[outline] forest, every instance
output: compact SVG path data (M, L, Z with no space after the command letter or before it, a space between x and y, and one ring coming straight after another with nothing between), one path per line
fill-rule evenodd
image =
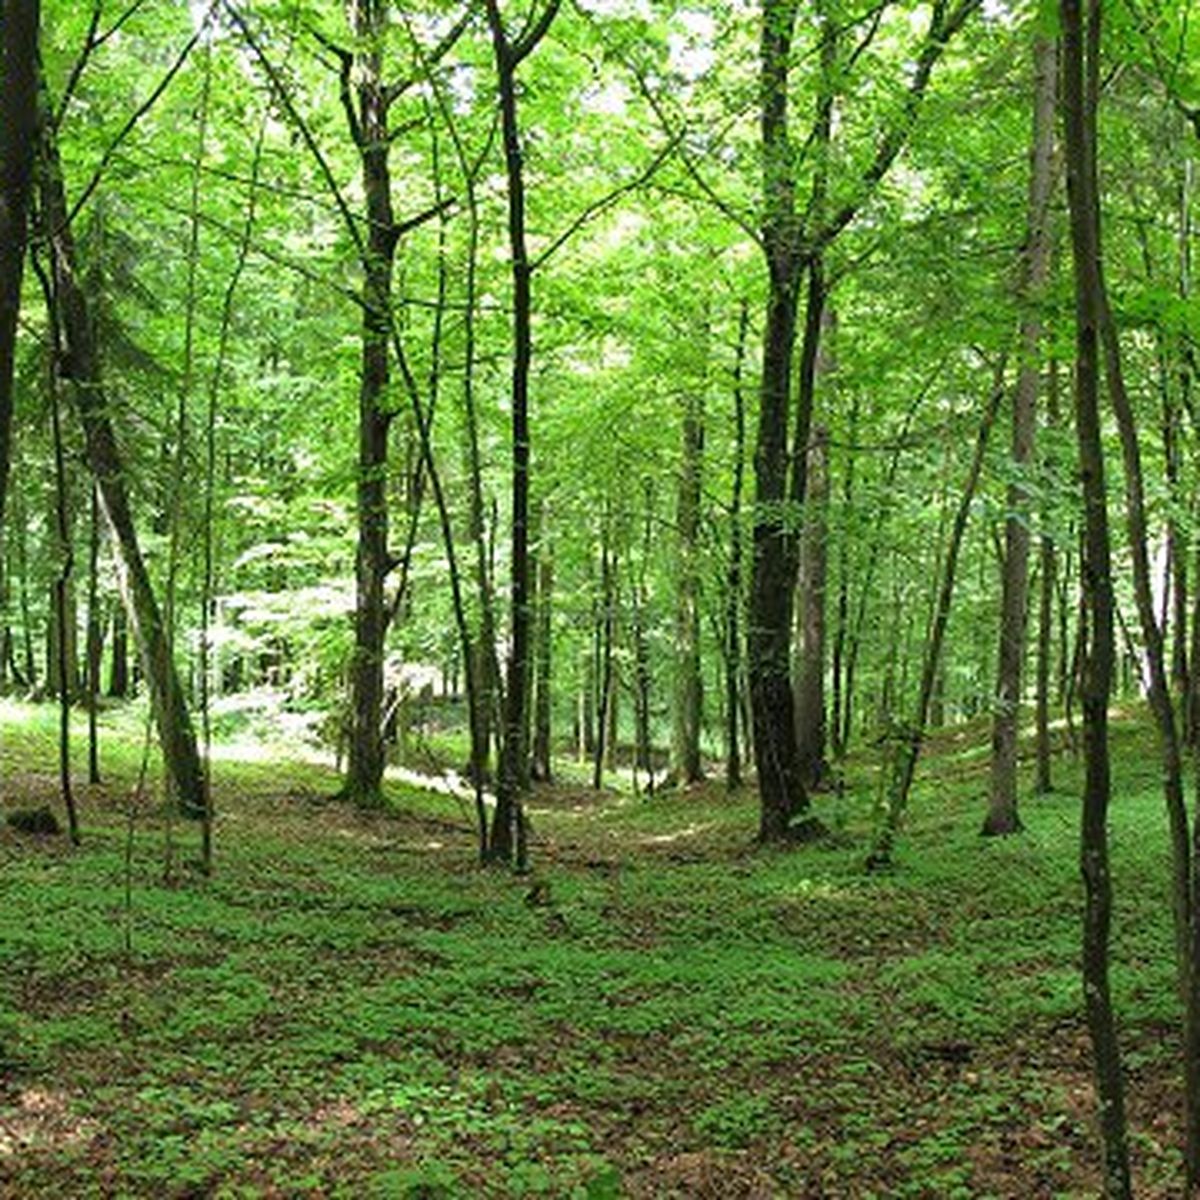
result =
M29 1197L1134 1197L1200 1197L1200 308L1192 277L1200 122L1200 7L1187 0L122 0L0 0L0 1197Z

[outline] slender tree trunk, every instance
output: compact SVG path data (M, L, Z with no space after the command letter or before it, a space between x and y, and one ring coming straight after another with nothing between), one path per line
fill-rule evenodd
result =
M827 578L828 499L828 432L823 428L816 428L808 448L808 493L805 501L803 537L799 575L799 630L795 690L798 760L806 788L813 789L820 785L829 770L826 760L825 649L825 601Z
M37 65L40 0L2 0L0 7L0 537L4 532L11 449L13 402L14 353L25 252L37 119Z
M1060 0L1063 59L1065 146L1076 295L1076 350L1075 411L1086 524L1082 577L1090 616L1083 689L1085 776L1081 830L1081 867L1086 890L1082 957L1085 1006L1092 1045L1104 1158L1104 1189L1110 1200L1132 1198L1121 1064L1108 973L1112 897L1107 844L1107 811L1111 791L1107 728L1107 708L1112 681L1114 650L1113 605L1104 466L1098 405L1100 300L1098 205L1096 181L1096 115L1100 12L1098 0L1089 0L1086 24L1080 0Z
M525 186L518 109L517 67L547 32L561 0L550 0L536 21L531 22L518 40L513 41L505 31L498 0L486 0L486 15L491 36L499 96L508 201L508 226L513 292L511 398L512 452L510 646L506 682L503 741L490 848L492 860L513 863L519 871L525 869L521 780L527 758L528 712L527 708L531 613L528 541L530 453L529 384L533 353L532 330L532 266L526 243Z
M703 693L700 654L700 599L699 538L704 419L703 397L690 389L686 397L682 428L682 453L676 509L677 547L676 641L674 650L675 680L673 713L672 772L678 784L686 786L703 779L700 749Z
M28 693L34 694L38 686L36 659L33 637L33 621L29 590L28 542L25 507L22 490L18 488L14 496L15 551L19 575L18 595L22 624L22 647Z
M1118 334L1108 296L1103 267L1099 192L1094 183L1087 195L1092 210L1089 220L1097 256L1088 265L1090 288L1094 295L1105 378L1121 441L1124 472L1127 537L1133 568L1134 593L1141 627L1146 690L1159 732L1164 791L1173 857L1173 909L1180 990L1186 997L1188 989L1192 911L1189 824L1184 793L1182 753L1178 725L1169 679L1165 641L1154 603L1153 571L1149 551L1149 531L1139 437L1135 417L1124 379ZM1185 1077L1188 1111L1190 1184L1200 1185L1200 1061ZM1097 40L1100 17L1099 0L1095 0L1092 15ZM1127 657L1132 677L1139 656L1132 646ZM1200 1033L1200 1010L1195 1016ZM1094 160L1088 169L1095 175Z
M1021 831L1017 797L1018 733L1025 640L1028 581L1030 495L1025 477L1033 460L1036 420L1036 398L1041 368L1043 333L1040 308L1049 273L1051 242L1049 222L1053 169L1057 58L1054 40L1041 34L1034 42L1035 89L1027 227L1021 298L1025 311L1021 331L1021 361L1013 400L1011 458L1016 478L1008 490L1003 567L999 654L993 726L989 809L981 832L986 835L1005 835Z
M1054 537L1047 531L1042 533L1040 541L1040 580L1038 633L1036 667L1036 794L1043 795L1052 792L1052 765L1053 751L1050 727L1050 711L1051 673L1055 636L1054 607L1059 584L1058 557ZM1047 429L1057 432L1060 422L1058 361L1051 357L1048 366L1047 393ZM1057 478L1058 464L1047 455L1046 464L1050 478ZM1059 651L1065 660L1065 645ZM1048 520L1048 514L1043 512L1043 520ZM1059 703L1063 700L1060 690Z
M546 516L543 510L541 543L538 552L538 620L533 752L533 771L535 778L547 782L552 781L552 666L554 562L549 540Z
M103 624L101 619L98 586L100 523L98 490L94 484L90 487L88 579L86 630L86 692L88 727L88 782L94 785L101 783L98 724L98 704L103 646Z
M647 479L644 489L644 516L641 555L636 576L631 584L634 651L635 762L635 787L636 772L640 770L646 779L646 790L652 796L655 789L654 765L652 752L651 707L652 685L648 639L646 630L648 591L646 584L646 575L652 551L653 511L653 490L651 482ZM736 739L736 716L734 726Z
M744 483L746 425L743 387L749 318L748 302L743 298L740 306L737 346L733 382L734 418L734 445L733 476L730 509L729 558L726 583L726 640L725 663L726 717L726 785L731 792L742 786L742 749L739 742L739 719L741 708L741 685L743 661L742 626L743 590L742 502Z
M48 377L54 459L55 525L59 545L60 567L54 583L54 616L59 722L58 751L60 788L66 813L70 838L74 845L80 844L80 828L71 777L70 742L70 714L74 688L70 672L72 659L70 647L73 616L69 599L74 563L73 544L66 475L66 462L60 413L58 378L58 366L61 355L57 327L52 330ZM49 277L38 267L49 311L54 312L54 297Z
M112 624L112 646L108 695L115 699L126 699L130 693L128 642L128 627L126 611L121 603L113 607Z
M867 861L868 870L890 867L895 840L902 824L927 724L929 708L951 610L960 552L984 461L988 441L1004 392L1004 362L1002 358L996 368L992 393L985 407L976 440L974 454L957 506L940 575L936 600L925 648L917 696L911 721L895 730L893 750L883 778L878 827L873 847Z
M53 255L56 316L64 335L63 376L72 380L75 405L83 428L88 462L101 494L101 505L118 553L119 583L141 650L167 771L172 781L177 802L187 814L197 816L203 812L203 772L186 698L168 645L162 614L139 546L125 481L124 468L104 390L91 315L79 281L55 131L49 123L52 107L46 97L42 132L40 182L41 213Z
M832 753L836 761L841 762L845 756L849 739L850 685L847 658L847 640L849 632L850 598L850 536L847 526L854 503L859 417L859 395L855 390L851 403L845 470L842 480L841 496L842 522L837 544L837 568L838 584L831 668L832 695L831 704Z
M611 716L615 698L613 663L613 649L615 625L615 602L613 580L615 565L609 544L610 533L606 522L601 551L601 575L602 615L599 670L599 690L596 708L596 738L593 762L592 787L597 790L601 788L611 727Z

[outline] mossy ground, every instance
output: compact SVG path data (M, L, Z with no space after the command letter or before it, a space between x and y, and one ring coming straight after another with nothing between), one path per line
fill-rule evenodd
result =
M141 748L127 726L105 739L105 785L79 788L84 846L0 833L0 1196L200 1197L580 1196L1038 1197L1095 1195L1097 1151L1078 973L1077 770L1064 757L1053 797L1025 799L1023 837L980 839L987 751L968 734L937 737L923 766L896 872L880 878L861 871L874 792L871 762L852 763L845 794L817 798L832 837L784 852L755 849L753 795L729 797L718 784L647 800L570 788L541 789L532 801L539 902L529 904L530 880L476 868L469 815L455 799L395 787L390 812L361 814L331 800L333 773L299 762L217 763L218 873L204 880L194 868L196 829L176 822L173 877L164 880L165 820L149 798L129 807ZM1114 979L1126 1056L1139 1196L1180 1196L1179 1044L1170 949L1167 849L1153 738L1130 718L1116 724ZM0 805L57 802L51 712L7 707L0 714Z

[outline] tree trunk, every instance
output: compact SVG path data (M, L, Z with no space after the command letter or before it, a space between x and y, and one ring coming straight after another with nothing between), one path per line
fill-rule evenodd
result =
M98 589L99 544L100 540L99 501L97 489L94 484L90 488L88 582L86 628L86 692L88 727L88 782L94 785L101 782L99 755L98 703L103 645L103 624L101 619Z
M882 789L878 826L873 847L867 859L868 869L886 868L891 865L894 842L902 823L926 729L930 702L940 664L942 647L950 615L960 552L978 482L982 471L988 440L1003 394L1004 362L1002 358L996 368L992 394L985 408L976 439L975 451L957 506L943 563L928 637L926 641L917 696L911 721L893 728L894 747L881 781Z
M749 613L748 666L760 802L759 839L769 841L784 839L792 817L805 811L809 803L799 773L795 739L794 705L790 674L790 642L795 574L794 541L783 512L787 497L787 428L796 319L796 280L791 255L779 248L771 264L767 320L763 357L759 420L755 459L756 483L752 574Z
M58 326L52 326L48 378L54 461L55 528L59 545L60 567L54 586L54 615L59 724L58 729L59 784L66 813L70 839L75 846L80 844L80 829L71 776L70 747L70 715L75 683L71 673L74 662L71 645L74 640L74 611L70 601L74 558L66 472L66 462L59 401L58 368L61 352ZM39 265L38 270L49 310L53 314L53 293L49 278Z
M545 782L552 781L552 666L554 563L549 541L545 513L542 514L542 538L538 553L538 624L535 689L533 756L532 770L535 778Z
M0 7L0 535L4 532L11 449L13 406L14 355L27 231L27 215L32 187L32 170L37 124L37 62L40 0L2 0Z
M1040 586L1036 673L1036 772L1035 793L1045 795L1052 791L1052 762L1053 750L1050 729L1050 706L1051 672L1055 635L1054 607L1059 581L1057 550L1053 536L1048 531L1042 533L1040 541ZM1056 432L1060 425L1058 361L1052 357L1049 362L1047 386L1047 429ZM1047 456L1046 467L1050 478L1057 478L1057 463ZM1043 512L1043 521L1049 517ZM1065 658L1065 646L1061 650Z
M126 699L130 693L127 616L123 605L118 604L113 608L112 625L112 646L108 695L116 699Z
M805 500L803 535L799 573L799 631L795 681L795 694L798 760L805 786L810 790L819 786L829 770L826 760L825 651L825 600L827 577L828 500L828 431L817 427L808 446L808 493Z
M1057 55L1054 40L1041 34L1034 42L1035 89L1026 239L1020 300L1025 308L1021 330L1021 359L1012 408L1011 464L1016 477L1008 489L1003 566L999 653L993 727L989 809L982 828L983 835L1005 835L1021 831L1017 794L1018 737L1027 611L1030 496L1026 477L1033 460L1036 419L1036 400L1042 357L1041 300L1049 274L1051 239L1049 221L1052 184L1057 70Z
M510 653L507 670L502 749L489 856L496 862L513 862L518 871L526 869L521 784L527 761L530 628L530 566L528 549L530 450L529 383L533 352L532 333L532 265L526 245L525 186L518 109L517 67L546 33L557 12L560 0L550 0L536 21L530 21L521 37L514 42L505 31L498 0L486 0L486 16L491 37L498 88L507 186L509 246L512 278L511 461L511 532Z
M19 487L14 497L15 552L19 574L18 594L22 625L22 647L27 689L30 694L36 692L38 686L36 653L34 649L33 628L29 583L28 539L25 506Z
M75 404L83 429L89 466L101 493L101 506L116 548L119 585L140 647L166 767L178 803L187 815L201 816L204 802L203 772L186 697L169 650L162 615L138 542L120 453L103 384L92 319L78 276L64 185L48 97L44 94L44 117L40 147L42 158L40 176L41 210L53 255L56 316L64 335L63 375L72 381Z
M703 396L690 389L686 397L682 428L682 452L676 508L677 549L676 640L674 651L675 681L673 713L672 772L677 783L686 786L703 779L700 746L703 695L700 655L700 605L699 538L704 418Z
M1104 1161L1104 1190L1110 1200L1132 1198L1121 1064L1108 973L1112 897L1107 844L1107 811L1111 792L1107 727L1114 654L1113 601L1104 469L1098 401L1098 333L1101 316L1098 211L1095 144L1100 12L1098 0L1089 0L1086 28L1080 0L1060 0L1063 59L1065 147L1076 297L1076 351L1075 412L1086 525L1082 574L1089 615L1089 634L1082 692L1085 774L1081 830L1081 866L1085 890L1082 964L1085 1005L1092 1046Z
M1040 543L1040 569L1039 610L1036 668L1036 770L1035 791L1039 796L1052 793L1052 741L1050 727L1050 674L1053 640L1053 610L1056 570L1056 553L1053 538L1048 534L1043 534Z
M837 543L837 601L831 665L832 696L831 701L831 746L834 759L839 763L844 760L848 744L851 703L850 684L847 657L850 609L850 537L847 523L853 510L859 418L859 395L856 389L851 402L848 443L841 493L842 523Z
M381 806L385 755L382 726L384 691L384 647L387 625L385 585L393 564L388 549L388 464L389 432L394 413L388 406L392 283L397 237L391 194L389 109L380 61L386 5L349 3L348 18L358 44L352 60L358 111L351 132L358 149L368 224L363 262L361 356L358 403L357 520L358 537L355 564L356 598L351 686L352 712L345 795L363 808Z
M745 458L745 399L743 389L749 317L748 302L743 298L740 309L737 346L733 382L734 417L734 449L732 490L730 504L729 556L726 583L726 636L725 659L726 727L726 786L731 791L740 788L742 783L742 750L739 739L739 719L741 708L741 685L743 661L742 628L743 588L742 502Z
M613 583L615 564L610 553L608 528L606 522L601 553L602 616L599 671L599 690L596 708L596 739L594 752L592 785L595 790L601 789L611 726L611 716L615 698L613 663L613 650L615 619L615 603Z
M637 786L637 773L641 771L646 780L646 791L652 796L655 789L655 780L651 738L651 694L652 686L648 640L646 630L648 591L646 583L646 575L652 551L653 513L653 493L651 481L646 480L644 490L644 515L642 547L638 573L631 586L634 653L634 691L635 749L634 771L635 791Z

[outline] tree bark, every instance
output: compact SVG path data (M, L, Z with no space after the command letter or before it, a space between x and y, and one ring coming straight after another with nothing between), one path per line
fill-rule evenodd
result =
M1113 602L1105 480L1098 400L1099 370L1098 337L1101 314L1099 263L1100 250L1096 174L1096 119L1100 12L1098 0L1089 0L1086 23L1080 0L1060 0L1063 61L1065 147L1075 283L1076 327L1075 414L1086 525L1082 571L1089 625L1082 691L1085 778L1081 826L1081 867L1085 888L1082 961L1085 1006L1091 1042L1103 1148L1105 1194L1112 1200L1132 1197L1121 1063L1108 974L1112 894L1107 841L1107 813L1111 790L1107 726L1114 657Z
M128 627L125 608L120 603L113 608L112 623L112 646L108 695L115 699L126 699L129 695Z
M1050 727L1050 681L1055 631L1054 606L1058 579L1057 550L1053 536L1046 530L1040 537L1040 581L1035 693L1036 757L1035 792L1041 796L1052 792L1052 763L1053 751ZM1057 361L1050 359L1047 389L1047 426L1052 430L1057 430L1059 419Z
M847 657L850 609L850 538L846 523L853 508L855 485L859 415L859 394L855 391L851 404L847 453L841 490L842 525L837 542L837 594L835 626L831 656L831 747L835 762L843 762L846 752L850 733L849 722L852 701Z
M528 548L530 455L529 384L533 352L532 329L532 264L527 250L524 173L518 110L517 68L546 33L558 10L560 0L551 0L518 40L511 39L505 30L498 0L485 0L498 87L507 188L509 246L512 278L511 457L511 531L510 654L507 667L502 749L489 856L496 862L512 862L518 870L526 869L521 786L527 760L531 606L530 601L530 565Z
M1003 396L1004 362L1002 358L996 367L994 385L978 429L974 453L954 516L937 590L912 720L893 729L894 746L883 776L878 828L866 866L871 870L890 867L896 837L902 824L926 729L930 704L941 659L941 652L951 611L959 557L973 501L983 467L988 440Z
M98 723L98 703L103 645L103 624L101 619L98 582L100 530L99 499L95 484L89 488L89 540L86 630L86 693L88 728L88 783L95 785L101 782Z
M819 426L814 431L808 447L808 492L805 500L803 536L800 559L798 595L799 634L794 689L795 694L798 758L803 781L808 790L819 786L828 772L826 759L825 650L825 602L827 575L828 499L828 431Z
M799 0L763 0L759 68L759 111L763 169L761 238L768 278L758 429L754 462L756 485L748 660L760 799L760 841L785 839L791 820L809 807L798 764L790 673L790 654L797 553L794 515L806 492L806 447L810 428L815 332L823 300L821 256L856 217L862 204L886 176L906 140L945 46L976 8L980 0L962 0L953 8L936 4L896 117L880 134L873 156L856 181L851 198L831 207L828 194L835 98L845 85L839 83L838 24L826 13L819 13L820 75L810 142L798 153L789 132L789 79ZM810 279L806 309L806 358L801 364L793 431L790 439L792 361L797 331L800 285L807 271ZM811 195L804 215L796 210L796 163L807 155L814 164Z
M388 549L388 465L389 431L394 414L388 407L392 283L397 237L391 194L389 107L380 59L387 4L350 0L347 14L356 42L352 68L357 105L351 132L358 149L368 229L363 255L361 356L358 402L358 446L356 502L358 536L355 563L356 598L351 688L351 725L345 794L362 808L381 806L385 755L382 726L384 691L384 648L387 625L385 585L393 564Z
M686 787L703 779L700 746L703 695L700 655L700 604L699 539L704 420L703 396L690 389L685 397L682 427L682 451L676 510L677 560L676 627L672 754L672 772L677 783Z
M596 739L593 760L592 787L597 790L601 788L612 723L612 715L615 699L613 657L615 630L615 600L613 583L615 564L609 545L610 533L606 521L601 550L601 583L602 599L600 657L598 673L599 689L596 707Z
M726 725L726 786L731 792L742 786L742 750L739 737L739 719L741 711L741 686L743 662L742 613L744 603L742 517L746 435L745 398L743 389L749 317L748 302L743 298L740 307L736 355L733 380L734 422L734 450L732 489L730 503L729 557L726 582L726 635L725 658Z
M546 517L543 511L541 543L538 552L538 616L532 769L535 778L544 782L552 781L552 667L554 562L549 540Z
M43 90L43 122L41 131L39 183L42 219L52 252L56 319L63 332L62 375L72 381L75 406L83 428L88 464L101 493L101 506L116 548L120 589L141 651L166 768L178 803L187 816L202 816L204 800L203 772L185 693L168 645L162 614L140 549L126 485L123 461L111 420L89 306L78 279L74 240L68 222L68 208L48 94Z
M649 647L646 628L648 597L646 577L652 551L653 517L653 486L648 478L644 485L644 505L642 547L636 575L632 572L632 633L634 644L634 706L635 740L634 781L637 789L637 775L639 771L645 776L647 794L654 795L655 779L652 749L651 710L652 680L651 676Z
M1026 477L1033 460L1036 420L1036 399L1041 368L1043 332L1040 308L1049 273L1051 242L1049 221L1052 184L1057 70L1057 53L1053 39L1040 34L1033 43L1035 82L1027 229L1021 290L1022 315L1020 367L1012 405L1011 463L1016 477L1008 487L997 681L993 719L989 808L981 831L985 836L1006 835L1021 831L1017 791L1018 739L1027 610L1030 496Z
M2 0L0 7L0 536L5 528L6 501L10 462L13 409L14 354L27 233L27 216L32 187L32 174L37 124L37 64L40 0Z

